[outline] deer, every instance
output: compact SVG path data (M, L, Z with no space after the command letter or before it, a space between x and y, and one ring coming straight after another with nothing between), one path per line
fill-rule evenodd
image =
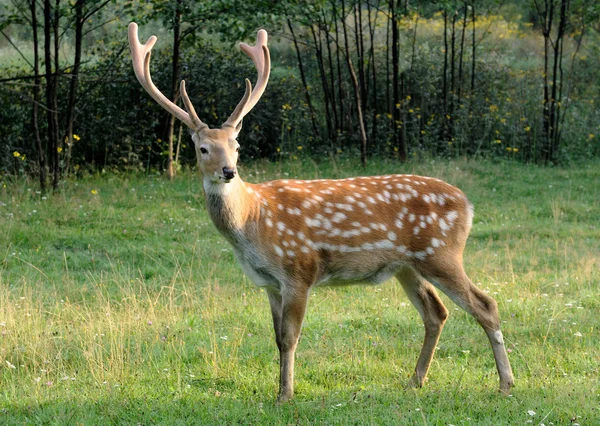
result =
M180 81L180 93L185 110L166 98L152 82L150 71L151 50L158 39L152 35L144 45L139 42L137 23L131 22L127 30L134 71L139 83L155 101L189 127L197 156L208 214L218 230L230 244L243 271L255 285L266 290L272 315L276 343L280 357L278 402L283 403L293 398L295 355L311 290L323 285L380 284L395 276L423 320L425 335L416 366L406 387L418 388L423 386L444 325L449 313L435 289L440 290L475 319L486 333L494 356L499 379L499 391L507 395L515 382L501 331L497 302L471 282L463 267L463 254L472 224L474 212L473 206L461 190L437 178L405 174L310 180L287 179L255 184L244 182L238 174L239 136L243 119L259 101L268 83L271 65L267 31L258 30L255 46L240 43L240 48L254 63L258 76L254 89L249 79L245 79L245 93L232 113L220 128L211 128L199 119L186 91L185 80Z

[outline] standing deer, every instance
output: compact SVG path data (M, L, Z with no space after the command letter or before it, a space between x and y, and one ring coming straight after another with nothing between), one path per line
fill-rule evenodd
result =
M220 129L211 129L199 119L181 80L180 89L186 111L167 99L152 82L149 69L151 50L157 39L154 35L144 44L139 43L137 23L130 23L128 33L135 74L140 83L152 98L191 129L203 182L208 212L215 226L230 243L243 270L256 285L267 290L280 360L279 402L284 402L293 397L294 358L310 291L315 286L363 283L380 284L395 275L422 318L425 328L424 342L409 387L422 387L448 312L434 288L438 288L476 319L485 331L491 344L500 380L500 391L508 393L513 383L513 376L501 333L497 303L473 284L463 270L463 252L473 219L473 206L460 190L438 179L411 175L394 175L327 180L280 180L257 184L245 183L237 174L239 144L237 140L244 117L256 104L265 90L270 75L270 55L267 46L267 31L258 30L256 46L241 44L241 50L253 60L259 76L254 90L247 78L245 94L231 115Z

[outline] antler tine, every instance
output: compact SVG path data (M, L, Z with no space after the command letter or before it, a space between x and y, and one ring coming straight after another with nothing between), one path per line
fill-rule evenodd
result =
M257 70L258 76L254 89L246 100L246 93L242 100L228 119L223 125L223 127L227 126L237 128L246 114L254 107L261 97L265 90L269 79L271 66L269 50L267 46L268 36L266 31L262 29L257 32L257 40L255 46L250 46L244 43L240 43L241 50L251 58Z
M198 117L184 88L182 95L184 103L189 113L182 109L163 95L153 82L150 73L150 65L151 51L158 38L155 36L150 37L145 44L141 44L138 37L138 24L131 22L128 28L128 35L129 43L132 54L132 59L135 75L142 86L153 99L166 110L184 123L190 128L194 130L198 130L207 126Z

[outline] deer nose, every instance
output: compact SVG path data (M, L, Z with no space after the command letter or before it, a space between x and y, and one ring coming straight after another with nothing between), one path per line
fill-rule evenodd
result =
M222 172L223 170L223 174L226 179L232 179L234 178L236 174L236 170L233 168L223 167Z

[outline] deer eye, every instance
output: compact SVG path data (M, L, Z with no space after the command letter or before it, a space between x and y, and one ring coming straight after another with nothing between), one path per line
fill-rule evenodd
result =
M201 146L200 151L203 154L207 154L208 152L208 150L206 148L202 147Z

